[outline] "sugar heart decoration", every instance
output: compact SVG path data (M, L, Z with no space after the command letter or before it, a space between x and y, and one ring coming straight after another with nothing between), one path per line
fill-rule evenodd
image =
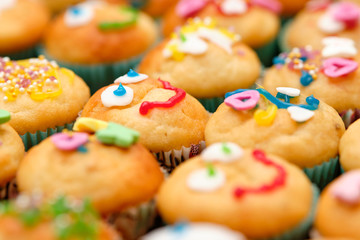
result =
M358 6L355 4L348 2L341 2L336 4L335 4L333 8L332 9L332 14L335 20L342 22L346 25L347 28L351 28L356 27L359 21L360 14L360 10Z
M208 2L207 0L181 0L177 5L175 10L177 15L184 18L187 18L192 16L198 12L206 6Z
M344 76L353 72L358 68L358 63L355 61L342 58L328 58L330 59L326 59L323 63L323 71L326 76L333 78Z
M10 113L8 111L0 109L0 124L6 123L6 122L10 121L11 117Z
M304 108L296 106L290 106L292 107L288 107L287 110L289 113L291 118L297 122L304 122L308 120L314 116L314 112Z
M331 194L337 199L343 202L351 205L356 204L360 202L360 170L354 170L349 172L348 172L343 175L337 180L335 181L330 190Z
M225 104L237 110L246 110L253 109L257 104L260 98L260 95L258 91L254 90L250 90L232 95L224 100Z
M105 144L115 145L121 147L128 147L137 142L139 138L139 134L137 131L130 129L118 124L111 122L109 122L107 128L97 131L95 135L99 141Z
M251 0L251 4L259 6L267 9L274 12L275 13L280 13L282 9L282 6L280 2L276 0Z
M53 135L52 134L51 139L52 141L58 149L66 151L71 151L76 150L83 145L88 142L89 137L87 133L73 133L69 134L65 133L57 133Z

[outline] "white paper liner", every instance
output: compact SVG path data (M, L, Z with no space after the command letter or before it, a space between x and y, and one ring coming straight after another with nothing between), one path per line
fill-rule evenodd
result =
M123 236L125 240L134 240L145 234L150 228L153 224L156 216L156 207L155 200L153 199L140 205L136 207L132 207L117 213L113 213L105 217L106 221L111 225Z
M169 172L173 171L172 170L183 162L190 158L200 154L202 150L206 147L205 145L205 141L201 141L201 142L197 144L193 144L189 147L181 147L181 149L177 150L171 150L166 152L162 152L154 153L153 154L157 159L161 166L161 167L165 168Z

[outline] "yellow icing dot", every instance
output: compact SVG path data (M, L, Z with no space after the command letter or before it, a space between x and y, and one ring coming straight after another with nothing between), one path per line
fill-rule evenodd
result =
M78 118L75 123L73 129L75 131L87 132L92 133L98 131L98 130L106 128L108 124L107 122L91 118L83 117L79 118Z
M254 118L257 124L261 126L270 126L273 122L276 116L277 110L278 109L276 105L272 104L273 105L268 106L266 110L257 109L254 114Z

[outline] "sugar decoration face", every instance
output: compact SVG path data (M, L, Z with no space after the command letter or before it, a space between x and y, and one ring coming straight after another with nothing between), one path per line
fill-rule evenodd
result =
M238 111L244 111L255 110L254 114L254 118L256 122L259 126L270 126L274 120L276 116L277 111L279 108L286 109L289 113L291 118L295 121L301 123L311 119L314 115L313 111L317 109L320 102L312 96L306 98L307 104L302 104L296 105L290 103L290 99L296 97L300 96L300 90L293 88L283 87L279 87L277 96L275 97L265 90L261 88L253 90L244 89L240 89L226 94L224 103L228 106ZM261 109L257 109L258 103L260 99L260 95L264 97L267 107L265 110ZM284 101L279 100L283 99Z

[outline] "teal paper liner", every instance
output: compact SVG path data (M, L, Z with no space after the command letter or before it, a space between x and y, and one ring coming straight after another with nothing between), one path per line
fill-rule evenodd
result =
M46 138L56 133L61 132L65 129L71 130L73 126L73 123L69 123L71 124L65 124L64 126L60 126L53 128L48 128L47 130L43 131L37 131L34 133L25 133L24 135L20 135L21 138L24 144L25 148L26 151L31 148L31 147L36 145Z
M286 42L286 34L289 27L292 22L292 20L288 20L284 25L280 31L280 32L278 36L278 44L280 52L289 52L291 49Z
M263 66L268 67L272 65L272 62L273 58L279 54L279 50L277 40L277 38L274 39L274 40L262 47L254 49L258 56Z
M319 196L319 192L318 188L314 185L312 187L313 197L312 202L311 209L307 217L299 224L294 228L278 236L270 238L262 239L260 240L301 240L306 239L309 231L312 225L315 214L316 207Z
M9 54L0 54L2 57L6 57L7 56L12 60L17 60L26 59L30 58L37 57L37 47L32 47L21 51Z
M130 68L135 69L140 62L143 56L142 54L138 56L122 61L116 63L104 64L91 64L87 65L83 64L71 64L62 62L52 58L48 55L43 47L38 47L38 52L46 57L46 58L54 60L61 66L72 70L85 81L90 88L91 94L93 94L98 90L103 87L111 84L120 76L124 75L128 72Z
M153 225L157 214L155 200L150 200L150 201L142 204L136 207L131 208L118 213L114 213L109 215L105 217L105 220L119 232L126 239L132 240L137 239L141 236L145 234Z
M320 188L320 190L324 189L327 184L340 175L340 164L338 160L338 157L330 159L328 162L325 162L321 164L311 168L307 168L303 169L303 170L310 180Z
M219 105L221 105L224 101L224 97L217 97L213 98L197 98L198 101L203 105L205 109L211 113L215 112L217 109Z

